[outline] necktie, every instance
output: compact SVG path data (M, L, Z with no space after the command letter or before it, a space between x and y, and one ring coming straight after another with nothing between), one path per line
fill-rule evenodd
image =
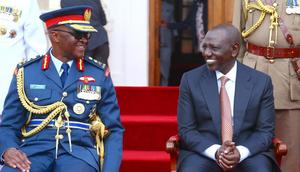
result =
M226 83L229 79L224 76L220 78L221 82L220 95L221 115L221 121L222 139L222 143L224 143L226 141L232 141L233 133L232 119L230 102L229 99L225 86Z
M69 66L67 63L63 63L61 67L62 70L63 68L63 72L60 77L62 84L62 86L64 86L66 79L67 79Z

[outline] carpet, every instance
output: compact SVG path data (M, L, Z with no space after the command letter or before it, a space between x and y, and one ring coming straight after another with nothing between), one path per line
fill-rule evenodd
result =
M118 102L120 107L122 123L125 129L123 147L123 158L120 172L170 172L170 157L165 151L165 145L168 138L177 133L177 117L178 87L116 87Z

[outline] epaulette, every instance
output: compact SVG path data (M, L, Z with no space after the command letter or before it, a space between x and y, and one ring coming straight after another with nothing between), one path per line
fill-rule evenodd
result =
M98 67L98 68L102 68L100 69L104 70L106 69L106 64L103 63L94 59L91 57L85 57L85 60L91 64L92 64Z
M19 64L18 62L18 68L20 68L28 65L38 60L44 56L42 55L38 55L35 57L31 58L27 60L23 59Z

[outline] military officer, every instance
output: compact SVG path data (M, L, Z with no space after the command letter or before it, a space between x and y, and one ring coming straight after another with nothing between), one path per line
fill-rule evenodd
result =
M295 0L235 0L233 24L242 30L242 35L246 42L246 51L242 59L243 63L258 70L265 72L271 76L274 87L275 104L276 114L276 124L275 135L285 141L288 145L289 152L282 166L283 171L292 172L300 172L300 163L299 159L300 151L300 124L300 72L299 67L300 47L300 31L299 27L300 21L300 6L299 1Z
M2 161L5 165L1 171L5 172L18 171L44 172L81 171L94 172L98 171L109 172L118 172L122 155L122 146L123 128L120 121L120 113L113 84L104 64L83 55L91 32L97 31L90 24L91 6L75 6L73 7L65 8L43 14L39 17L45 22L52 47L45 55L37 57L19 65L16 70L6 99L3 114L3 120L0 126L0 153L2 157Z
M0 83L1 81L0 92L0 115L3 109L4 100L8 90L10 81L15 67L17 63L21 61L22 58L33 57L37 55L44 54L46 51L47 44L42 21L38 19L40 12L36 0L24 0L20 1L10 0L0 0L0 48L2 63L1 61Z

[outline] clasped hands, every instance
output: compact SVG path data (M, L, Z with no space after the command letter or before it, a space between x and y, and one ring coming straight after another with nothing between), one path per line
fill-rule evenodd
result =
M235 167L239 162L240 160L240 154L237 148L236 147L235 143L231 141L225 141L218 150L215 155L216 159L216 160L218 164L224 171L228 171Z

